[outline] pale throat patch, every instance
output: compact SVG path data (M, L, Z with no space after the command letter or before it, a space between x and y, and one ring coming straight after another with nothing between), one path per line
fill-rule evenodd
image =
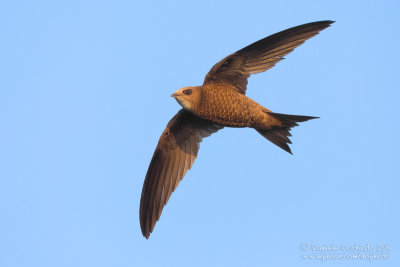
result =
M176 100L183 108L190 109L190 105L191 106L189 101L185 100L186 99L181 99L175 98Z

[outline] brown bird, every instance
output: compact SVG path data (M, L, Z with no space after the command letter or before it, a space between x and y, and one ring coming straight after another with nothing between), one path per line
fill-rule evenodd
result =
M264 137L287 152L292 153L288 145L292 142L288 138L291 127L298 126L297 122L303 122L317 117L281 114L272 112L246 96L247 79L252 74L263 72L271 68L286 55L322 30L330 26L335 21L320 21L302 25L285 30L262 39L228 56L213 66L206 76L202 86L186 87L178 90L172 95L183 108L170 120L160 138L147 172L142 190L140 208L140 222L143 235L148 238L160 216L163 208L186 173L192 166L199 150L199 144L203 138L209 136L224 127L252 127Z

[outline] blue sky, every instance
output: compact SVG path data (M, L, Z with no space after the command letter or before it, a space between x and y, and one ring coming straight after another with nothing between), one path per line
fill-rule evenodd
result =
M0 123L0 266L321 266L321 260L301 258L323 254L312 249L325 246L347 247L368 245L375 249L364 254L388 255L387 259L324 260L325 266L399 266L400 224L398 187L399 112L400 88L399 68L400 56L399 4L395 1L206 1L196 3L167 1L7 1L0 8ZM138 218L140 195L145 174L159 136L169 120L181 108L169 95L181 86L200 85L211 66L227 55L263 37L296 25L325 19L336 20L335 24L297 49L271 70L251 77L247 95L275 112L318 116L322 119L304 123L293 131L293 156L274 146L251 129L225 129L203 141L197 161L172 196L149 240L142 237ZM354 247L348 254L339 249L330 255L360 255L361 251Z

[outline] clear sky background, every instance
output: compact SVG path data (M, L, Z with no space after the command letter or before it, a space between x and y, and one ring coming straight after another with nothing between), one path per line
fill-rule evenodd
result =
M399 1L203 1L199 2L141 1L6 1L0 6L0 266L52 267L61 266L322 266L321 260L303 259L302 256L324 255L312 250L314 246L371 246L364 256L387 254L389 259L347 259L325 260L324 266L400 266L400 232L398 156L399 143L400 57ZM161 133L169 120L181 108L169 95L181 87L201 84L207 71L223 57L261 38L296 25L325 19L336 20L335 24L301 46L270 70L251 77L247 95L275 112L318 116L322 118L305 123L293 130L293 156L276 147L251 129L225 129L203 141L197 161L172 196L149 240L142 237L138 218L140 195L147 168ZM340 249L326 254L348 256ZM349 255L358 255L362 252L353 247Z

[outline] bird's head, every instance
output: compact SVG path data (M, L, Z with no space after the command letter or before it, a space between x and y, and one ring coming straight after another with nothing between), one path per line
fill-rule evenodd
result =
M173 94L171 96L175 98L180 105L184 108L188 110L193 111L196 107L200 100L200 90L196 87L185 87L178 90Z

